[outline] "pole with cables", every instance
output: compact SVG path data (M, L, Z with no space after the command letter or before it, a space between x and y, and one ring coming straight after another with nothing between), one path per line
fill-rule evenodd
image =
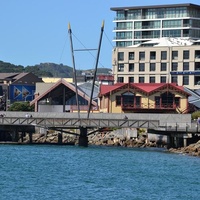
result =
M73 67L74 77L75 86L76 94L76 100L78 111L78 117L80 120L80 109L78 97L77 81L76 72L75 64L74 53L72 39L72 33L70 23L68 25L68 31L70 39L71 50L72 60Z
M99 58L101 45L102 41L102 39L104 28L104 22L103 20L102 24L100 37L98 49L97 54L95 69L94 74L92 86L90 101L88 107L87 119L89 118L91 107L92 100L93 96L94 86L95 83L97 70Z

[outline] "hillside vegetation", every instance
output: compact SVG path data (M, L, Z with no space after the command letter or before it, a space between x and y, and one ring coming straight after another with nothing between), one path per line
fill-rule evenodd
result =
M16 65L6 62L0 61L0 73L14 73L31 72L36 75L40 77L53 77L68 78L73 77L73 68L69 66L61 64L49 63L41 63L33 66L29 66L25 67L21 65ZM111 69L107 68L99 68L97 72L98 73L104 74L108 74ZM80 75L85 72L85 73L90 72L88 73L92 73L93 70L91 69L87 69L89 70L77 70L77 75Z

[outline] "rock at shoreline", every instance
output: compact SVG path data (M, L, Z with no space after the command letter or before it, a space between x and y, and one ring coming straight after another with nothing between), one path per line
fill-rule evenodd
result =
M193 156L200 156L200 139L197 143L191 144L189 146L178 148L179 149L171 148L170 147L169 152L184 154L190 155Z
M110 134L106 134L100 135L102 134L97 134L93 136L88 138L89 142L90 145L105 146L114 146L131 147L143 148L146 147L155 147L158 145L154 142L146 142L146 137L142 135L137 138L128 138L124 136L118 137L111 133Z
M32 143L41 144L57 144L58 142L58 133L52 133L44 134L36 133L32 135ZM63 133L62 136L62 143L65 144L73 144L77 143L77 137L69 135L70 134ZM23 137L23 143L27 143L31 142L29 140L29 136L27 133L25 137ZM20 142L22 142L20 138L19 141Z
M155 141L148 141L147 137L144 135L140 135L136 138L128 138L125 136L120 137L116 136L112 133L107 133L109 134L99 134L93 135L88 137L88 144L90 145L103 146L116 146L141 148L148 147L166 147L166 144L161 144ZM32 135L32 142L38 144L59 144L58 139L58 133L54 133L42 134L36 133ZM171 148L170 147L169 152L176 153L185 154L193 156L199 156L200 158L200 139L197 143L191 144L190 145L186 147L176 148ZM72 144L77 145L78 143L78 137L76 136L70 135L66 133L62 133L62 144ZM18 143L29 143L29 136L27 133L23 138L23 142L19 139Z

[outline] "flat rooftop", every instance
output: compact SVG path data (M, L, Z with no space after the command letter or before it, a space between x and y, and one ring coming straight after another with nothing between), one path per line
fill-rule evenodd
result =
M143 6L139 6L123 7L111 7L110 10L114 11L127 10L131 10L144 9L159 8L168 8L183 7L193 7L199 9L200 9L200 5L189 3L185 3L181 4L171 4L155 5Z

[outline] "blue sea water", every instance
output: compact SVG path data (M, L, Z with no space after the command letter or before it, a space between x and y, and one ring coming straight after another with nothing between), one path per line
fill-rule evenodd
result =
M76 146L30 145L0 145L0 200L47 200L45 199L58 200L68 199L75 200L91 200L95 199L108 200L138 200L153 199L172 200L176 199L187 200L195 200L200 199L200 158L177 154L168 153L162 150L112 147L92 147L84 148Z

